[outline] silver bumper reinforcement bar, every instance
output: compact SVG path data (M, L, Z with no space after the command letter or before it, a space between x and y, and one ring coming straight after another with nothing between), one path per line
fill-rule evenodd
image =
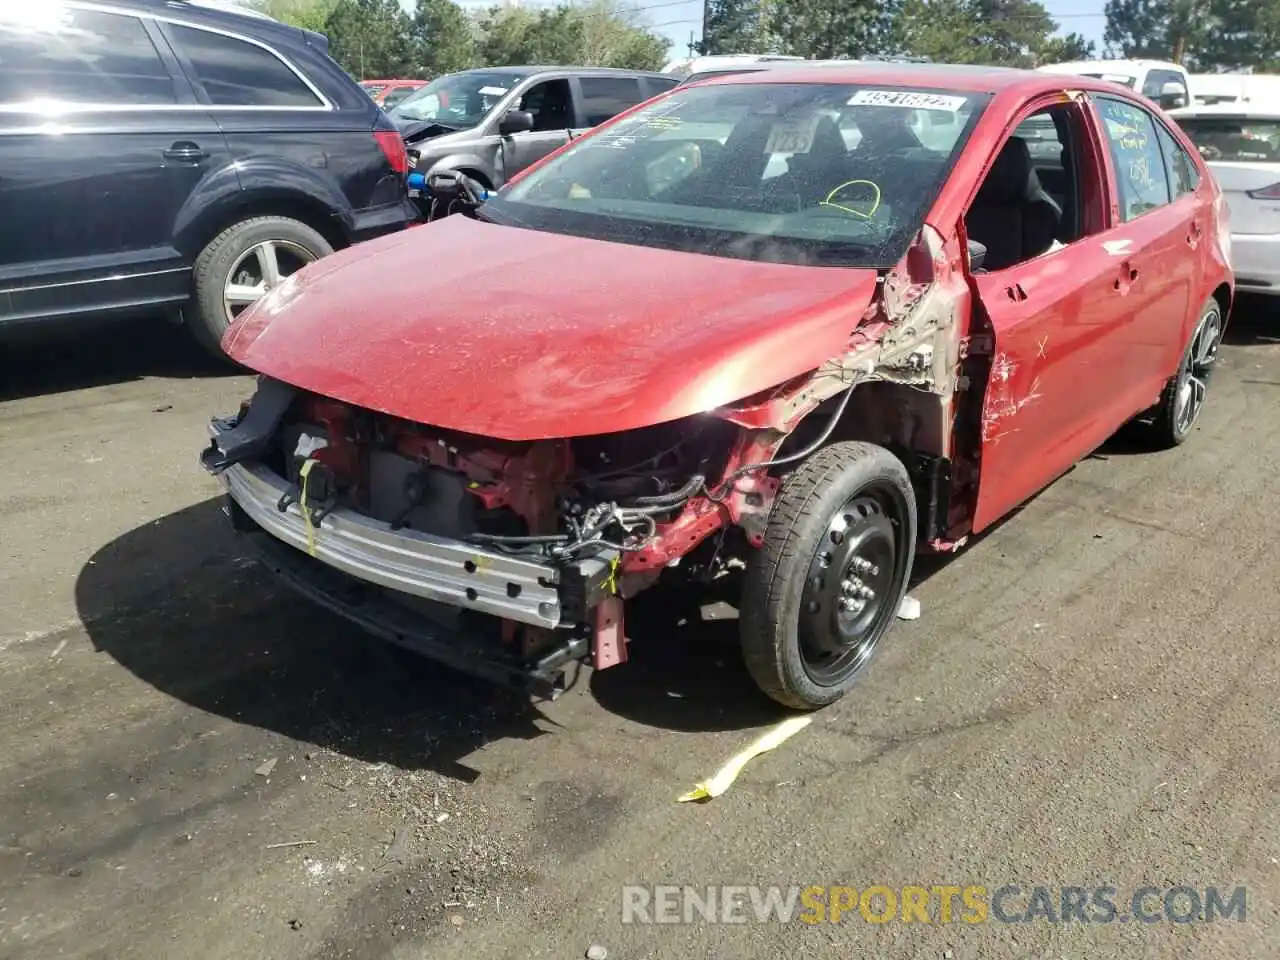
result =
M407 529L392 530L390 525L344 508L335 508L310 529L296 501L279 508L293 488L286 480L256 461L232 464L218 475L229 495L255 524L273 537L346 574L390 590L539 627L552 628L567 624L563 592L566 569ZM574 596L591 595L593 586L608 580L611 557L595 557L574 563L567 569L582 579L585 589L573 589Z

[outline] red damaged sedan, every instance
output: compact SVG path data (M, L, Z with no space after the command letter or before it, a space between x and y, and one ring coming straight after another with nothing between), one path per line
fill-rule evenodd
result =
M203 464L226 485L230 518L289 583L374 633L464 669L554 696L570 662L589 659L604 669L627 660L625 601L662 581L709 582L731 569L740 580L740 644L751 674L766 693L791 708L816 709L846 694L895 620L917 552L955 550L1058 477L1129 421L1140 420L1157 448L1181 444L1201 414L1233 292L1223 198L1192 145L1155 105L1123 87L1085 78L984 68L854 64L776 69L697 82L645 103L555 152L474 210L324 258L280 284L228 329L223 348L260 378L257 393L232 417L214 420Z

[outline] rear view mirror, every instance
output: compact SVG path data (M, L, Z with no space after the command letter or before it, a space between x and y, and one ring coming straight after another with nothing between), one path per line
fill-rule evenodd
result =
M982 269L987 251L986 247L976 241L968 240L968 253L970 272L977 272Z
M1165 109L1176 109L1187 105L1188 99L1186 87L1179 82L1169 81L1162 86L1159 98L1160 106Z
M506 135L531 131L534 126L534 118L531 112L515 109L511 109L502 119L499 126L499 134Z

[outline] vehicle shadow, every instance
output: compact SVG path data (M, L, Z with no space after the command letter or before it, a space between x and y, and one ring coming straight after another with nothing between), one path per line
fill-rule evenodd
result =
M195 709L371 763L386 762L403 769L426 770L469 783L479 775L464 759L491 740L538 738L555 725L537 705L520 695L376 639L294 593L239 550L216 497L140 526L100 548L80 571L75 590L78 613L93 644L142 681ZM629 661L606 671L570 670L570 690L585 679L590 696L605 711L654 728L691 732L739 730L776 722L790 713L759 692L742 662L737 639L736 585L702 593L658 588L635 599L628 610ZM912 590L944 568L956 555L917 558Z
M387 762L403 769L428 770L469 783L479 775L462 760L488 741L505 738L532 739L545 733L535 722L544 718L537 707L505 690L461 675L414 654L363 634L358 628L299 597L239 551L216 497L130 531L98 550L80 572L75 589L77 609L95 649L106 653L141 680L193 708L371 763Z
M151 376L194 378L238 375L242 373L228 362L221 362L200 349L186 330L162 319L148 318L109 324L94 324L70 333L20 337L8 334L0 342L0 401L61 393L91 387L128 382Z

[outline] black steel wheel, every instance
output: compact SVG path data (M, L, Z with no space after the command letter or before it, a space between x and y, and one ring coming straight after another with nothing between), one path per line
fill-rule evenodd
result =
M804 463L783 485L771 513L764 544L751 559L744 584L740 623L741 642L747 667L760 688L778 702L796 709L817 709L843 697L863 671L896 616L910 576L916 541L916 506L910 479L902 463L886 449L867 443L843 443L831 445Z

